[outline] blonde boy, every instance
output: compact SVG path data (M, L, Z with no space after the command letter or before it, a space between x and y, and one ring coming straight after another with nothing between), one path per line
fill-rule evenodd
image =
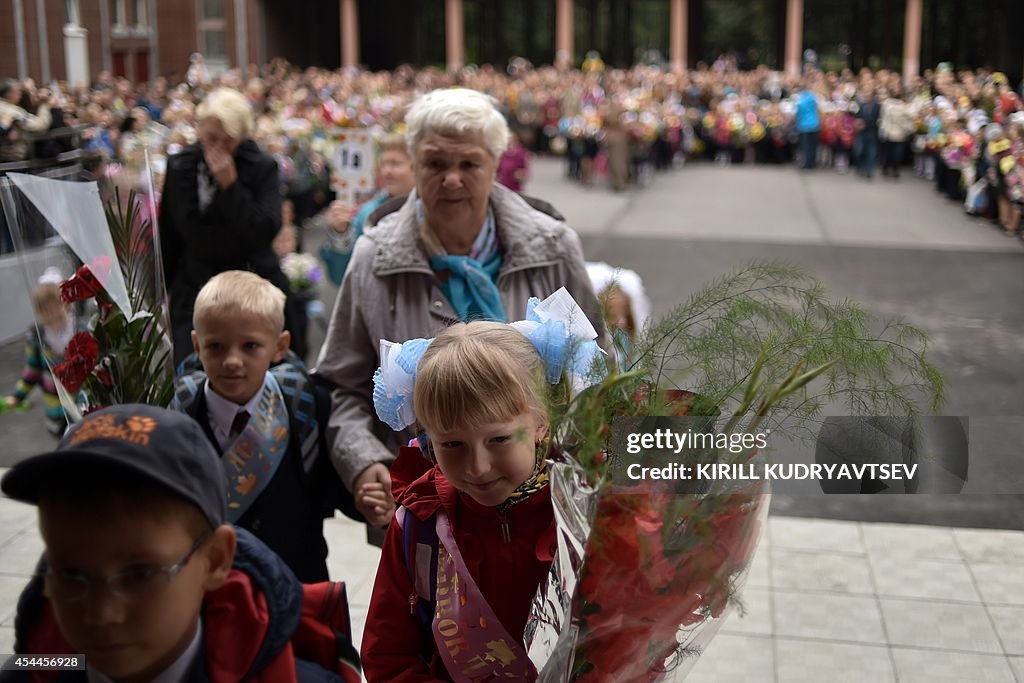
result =
M270 367L284 360L291 337L284 329L285 294L270 282L248 271L226 271L210 279L196 297L191 341L203 369L180 377L176 384L176 407L199 422L211 443L220 453L226 474L229 521L252 532L281 557L303 583L327 581L326 548L316 493L310 490L310 477L303 465L303 452L290 404Z

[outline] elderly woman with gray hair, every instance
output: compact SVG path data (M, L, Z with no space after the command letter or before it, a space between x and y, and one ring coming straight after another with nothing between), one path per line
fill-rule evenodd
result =
M238 91L222 88L210 93L197 108L199 141L169 158L159 220L163 263L170 300L170 311L176 364L191 352L192 311L198 290L213 276L227 270L249 270L269 280L289 296L286 312L286 326L292 334L292 348L303 358L305 354L304 333L294 325L295 302L271 244L281 227L282 205L277 163L251 140L252 116L250 102Z
M333 385L333 405L327 433L333 463L371 526L385 526L394 513L389 466L399 445L407 442L412 433L395 434L376 421L372 401L372 377L379 364L379 340L402 341L418 337L430 338L454 322L481 319L512 321L523 318L529 297L545 298L564 285L601 332L600 310L585 268L579 236L562 221L533 208L523 198L495 182L497 164L510 139L507 124L489 96L465 88L432 91L413 103L406 117L406 139L413 162L415 188L401 208L384 218L358 239L337 299L316 372Z

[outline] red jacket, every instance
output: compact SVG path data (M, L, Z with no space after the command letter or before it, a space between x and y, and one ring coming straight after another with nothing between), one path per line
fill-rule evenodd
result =
M511 534L510 544L503 541L500 518L496 508L482 506L454 488L435 466L406 487L399 472L404 458L419 458L418 449L402 449L397 463L395 498L421 521L428 521L442 508L450 519L455 538L470 573L484 597L510 635L522 637L537 588L547 575L554 553L555 529L549 489L545 488L506 511ZM409 598L415 591L402 549L402 531L396 523L388 529L374 586L362 641L362 663L368 683L398 683L451 680L439 655L428 627L423 628L411 612Z
M343 584L327 582L302 586L281 560L249 532L237 528L238 544L233 569L223 587L206 595L203 604L204 642L187 680L197 683L352 683L359 680L358 665L354 660L354 650L349 642L348 606ZM15 623L16 653L71 654L72 650L61 634L49 601L42 594L42 580L38 576L30 582L20 598ZM85 671L61 672L6 672L0 675L0 681L43 683L85 683Z

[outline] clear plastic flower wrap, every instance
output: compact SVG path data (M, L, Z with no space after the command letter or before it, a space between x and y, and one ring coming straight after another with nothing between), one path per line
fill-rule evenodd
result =
M940 408L944 393L942 376L926 358L927 337L901 320L879 321L852 301L831 302L821 284L803 272L785 264L755 263L713 281L638 336L625 369L575 395L565 381L552 391L551 432L559 448L550 466L550 486L556 526L556 546L550 573L536 595L523 640L543 682L591 681L595 682L682 681L720 627L730 606L737 603L767 516L770 494L767 482L751 479L629 483L615 472L631 460L616 448L615 417L642 420L687 416L718 435L738 436L766 431L800 436L803 422L821 414L825 406L842 406L852 415L912 415ZM676 462L744 465L756 454L752 448L735 452L716 444L675 453Z
M737 602L767 516L770 497L766 482L749 482L740 486L721 485L696 493L647 486L619 487L606 480L594 487L580 463L567 456L566 461L551 464L550 483L556 523L557 548L550 573L535 598L525 639L531 657L540 672L539 680L551 683L563 681L682 681L720 627L731 605ZM700 453L699 460L707 461L718 454Z
M74 422L85 413L109 405L134 402L166 406L172 397L173 366L162 264L152 183L148 183L148 192L123 191L117 182L80 182L9 173L2 186L3 208L23 265L39 242L38 235L46 235L47 244L64 244L78 267L65 275L59 286L62 303L88 313L89 321L54 355L51 369L67 417ZM101 200L101 190L110 198ZM26 268L26 280L32 284Z

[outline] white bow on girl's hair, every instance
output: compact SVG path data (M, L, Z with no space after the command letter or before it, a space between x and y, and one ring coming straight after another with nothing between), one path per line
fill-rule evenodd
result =
M597 344L597 332L582 310L564 287L542 301L534 297L529 298L525 319L509 324L524 335L536 348L544 364L548 383L557 384L566 373L574 394L603 380L607 372L603 359L604 353ZM412 424L416 421L412 401L418 362L433 339L416 338L400 343L380 340L380 364L374 375L373 401L378 417L397 432Z
M49 284L60 285L65 279L58 268L51 266L46 269L42 275L40 275L37 281L37 285L44 285Z

